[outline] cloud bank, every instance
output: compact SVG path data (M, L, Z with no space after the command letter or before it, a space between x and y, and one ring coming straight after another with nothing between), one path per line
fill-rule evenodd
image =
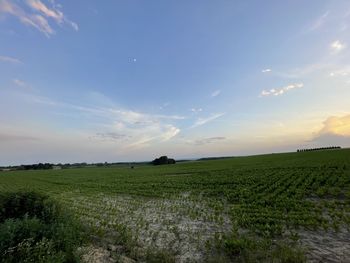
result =
M324 127L320 130L319 134L331 134L345 136L349 136L350 138L350 115L340 116L334 116L330 117L324 121L323 126Z
M313 137L312 142L322 146L337 146L350 147L350 114L343 116L333 116L328 118L323 122L323 126L319 132L315 134L314 139Z

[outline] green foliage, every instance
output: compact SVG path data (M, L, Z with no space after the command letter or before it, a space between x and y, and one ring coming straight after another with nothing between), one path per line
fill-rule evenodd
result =
M295 243L287 243L281 240L277 242L273 242L268 239L263 239L258 237L238 236L234 236L232 237L228 237L225 242L225 249L228 255L236 262L263 262L286 263L301 263L306 262L304 251L299 248Z
M173 159L169 158L166 156L161 156L161 157L154 159L151 163L151 164L156 165L163 165L170 164L174 164L177 162Z
M306 262L306 259L304 251L302 249L288 245L283 244L281 245L277 245L273 252L272 251L273 262L286 263L302 263Z
M157 250L153 250L149 249L146 254L146 259L145 257L146 262L151 263L172 263L176 262L174 255L168 251L162 250L161 251Z
M244 238L230 238L232 239L227 239L225 242L225 248L230 255L233 256L238 256L243 254L248 250L254 249L255 243L252 242L252 240Z
M0 262L76 262L75 250L82 241L81 229L78 224L55 203L47 197L33 192L19 192L13 193L3 194L0 199L0 253L2 256Z
M1 209L0 214L0 223L7 219L12 218L35 217L39 218L44 221L48 223L54 220L58 216L60 215L59 207L53 202L49 200L46 196L42 195L32 192L16 192L12 193L7 193L0 196L0 205Z

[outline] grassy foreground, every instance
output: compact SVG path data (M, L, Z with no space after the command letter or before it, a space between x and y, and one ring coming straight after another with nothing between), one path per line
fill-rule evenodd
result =
M308 235L331 235L336 239L338 234L349 238L350 216L350 149L310 152L275 154L204 161L189 162L166 166L143 166L132 169L123 167L66 169L62 170L28 171L0 172L0 193L29 190L48 195L74 214L81 223L90 229L93 246L104 248L112 260L121 261L125 255L130 259L149 262L185 262L189 261L226 262L232 261L255 262L303 262L310 259L337 257L341 260L345 256L330 252L324 253L317 250Z
M16 262L54 262L58 263L67 262L79 262L78 246L82 244L84 239L83 237L85 232L79 223L75 222L74 218L66 212L56 203L46 196L31 192L18 192L14 193L2 193L0 196L0 250L1 254L0 261L5 263Z

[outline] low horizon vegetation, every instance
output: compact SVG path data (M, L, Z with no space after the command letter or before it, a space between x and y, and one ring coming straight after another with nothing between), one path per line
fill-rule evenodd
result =
M85 162L73 163L41 163L14 165L0 166L0 173L2 169L6 171L11 170L46 170L58 168L66 169L71 168L95 167L118 166L124 166L133 167L143 165L151 164L155 165L164 164L174 164L179 162L198 161L204 161L226 159L240 157L247 157L255 155L241 156L216 156L185 159L180 159L168 158L167 156L163 156L156 158L152 161L135 161L113 162L95 162L89 163ZM338 150L343 148L339 146L329 146L327 147L309 148L297 149L296 152L320 151L331 150ZM290 153L292 152L279 152L277 154ZM257 156L263 155L265 154L257 154ZM270 153L275 154L277 153Z

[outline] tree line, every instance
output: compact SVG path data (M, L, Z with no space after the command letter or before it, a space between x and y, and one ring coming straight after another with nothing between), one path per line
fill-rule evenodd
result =
M144 162L110 162L88 163L84 162L78 163L59 163L55 164L51 163L26 164L10 166L0 166L0 171L28 170L38 170L59 169L82 168L87 167L85 168L92 167L113 167L113 166L134 168L141 165L149 165L150 163L146 161ZM151 164L155 165L170 164L174 164L177 162L173 159L169 158L166 156L162 156L156 159L151 162Z
M51 169L53 168L53 164L49 163L41 163L37 164L25 165L21 165L16 169L19 170L42 170Z
M329 146L331 147L326 147L314 148L298 149L297 152L306 152L313 151L326 150L337 149L341 149L341 147L339 146Z

